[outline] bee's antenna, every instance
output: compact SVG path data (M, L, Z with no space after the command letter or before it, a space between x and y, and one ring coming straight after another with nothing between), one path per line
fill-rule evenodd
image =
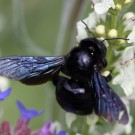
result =
M120 37L116 38L106 38L101 41L101 43L105 41L106 40L121 40L119 39L126 40L130 40L126 38L120 38L122 37L118 38ZM94 34L92 33L88 27L88 26L82 19L81 22L85 25L88 32L95 38Z
M106 38L104 39L100 42L104 42L106 40L121 40L119 39L126 40L130 40L126 38Z
M91 32L86 23L82 20L80 21L85 25L88 32L95 38L94 34Z

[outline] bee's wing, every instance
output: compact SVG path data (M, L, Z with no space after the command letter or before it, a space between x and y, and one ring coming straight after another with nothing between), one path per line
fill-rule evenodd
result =
M64 56L46 57L38 56L40 57L33 56L35 57L23 56L12 56L8 57L1 57L0 60L0 75L3 76L7 77L11 79L21 81L21 82L29 85L36 84L40 84L45 82L49 80L60 71L60 67L64 64L65 60L65 58Z
M124 104L120 98L112 89L107 83L104 78L101 74L100 72L94 72L92 76L93 91L94 101L94 109L96 114L100 116L102 116L107 119L107 120L111 122L115 122L118 121L118 122L123 124L127 124L129 119L128 116L128 114L126 108Z

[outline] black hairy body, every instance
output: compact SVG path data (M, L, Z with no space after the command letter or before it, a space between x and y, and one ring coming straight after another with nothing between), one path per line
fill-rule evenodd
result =
M20 81L25 84L30 85L35 85L44 83L51 80L56 87L56 98L61 107L67 111L80 115L85 115L90 114L94 111L98 116L101 116L111 122L114 122L118 121L119 123L126 124L128 121L128 116L126 108L124 104L120 98L112 89L108 84L106 80L110 81L108 79L101 75L101 70L107 66L106 54L107 50L104 44L95 38L86 38L81 41L78 46L73 48L67 55L50 57L46 56L33 57L25 56L18 56L0 57L0 75L16 80ZM61 72L66 75L61 77L60 73Z

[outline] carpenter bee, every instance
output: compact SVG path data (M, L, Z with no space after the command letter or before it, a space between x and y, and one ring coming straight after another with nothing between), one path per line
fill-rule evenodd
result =
M68 52L67 55L61 56L33 56L35 57L27 56L18 56L0 57L0 75L7 77L11 79L16 80L28 85L35 85L45 83L50 80L52 81L56 88L56 98L59 104L64 110L80 115L88 115L95 111L95 114L104 118L110 122L115 122L117 121L122 124L127 124L129 120L127 110L124 104L120 98L112 89L108 84L108 79L101 74L102 69L103 69L107 66L107 62L106 57L107 49L103 42L99 41L96 37L89 37L88 38L81 40L79 44ZM60 72L64 74L62 76Z

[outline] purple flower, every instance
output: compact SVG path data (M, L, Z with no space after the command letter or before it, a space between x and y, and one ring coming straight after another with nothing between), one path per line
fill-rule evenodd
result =
M52 121L48 121L40 130L38 134L39 135L66 135L66 132L64 131L63 130L58 132L56 131L57 127L55 127L54 131L52 128L52 123L53 125Z
M37 111L34 109L28 109L19 101L17 101L17 105L19 109L21 116L21 117L19 118L24 119L28 122L33 118L38 116L44 113L44 110L38 111Z
M22 133L26 135L31 135L31 129L28 127L28 123L31 119L40 115L45 112L43 111L45 110L37 111L34 109L28 109L19 101L17 101L17 105L19 109L21 115L19 120L18 121L14 130L14 133L18 134L17 135Z
M7 90L2 92L1 90L0 93L0 101L4 100L8 95L9 97L9 95L11 92L11 88L7 89Z
M38 134L41 135L52 135L51 130L50 130L52 122L50 121L48 121L40 130Z
M1 123L0 126L0 135L10 135L10 126L8 122L6 121L5 121Z
M56 134L56 135L66 135L66 132L62 130L62 131L58 132L58 134ZM54 134L55 135L55 134Z
M56 135L66 135L66 132L63 130L59 131L60 132L53 134Z
M1 122L0 125L0 135L66 135L66 133L67 132L63 131L56 132L57 127L56 125L53 129L52 127L53 123L52 121L48 121L43 127L36 131L32 131L31 127L30 129L28 125L28 124L31 119L40 115L44 112L43 110L39 111L37 111L34 109L28 109L19 101L17 101L17 105L19 109L21 115L14 128L10 125L8 121Z

